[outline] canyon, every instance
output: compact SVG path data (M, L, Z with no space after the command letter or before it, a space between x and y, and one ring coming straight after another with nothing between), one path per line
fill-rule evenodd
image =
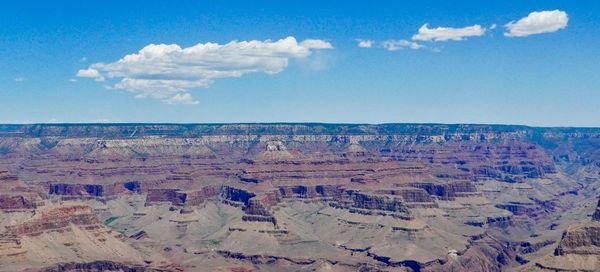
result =
M66 124L0 125L0 271L600 271L600 128L546 128L506 125L384 124L379 125L298 123L267 124Z

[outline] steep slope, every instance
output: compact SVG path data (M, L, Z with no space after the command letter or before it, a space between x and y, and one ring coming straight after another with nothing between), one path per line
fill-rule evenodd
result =
M596 196L600 183L600 129L560 128L533 128L520 126L399 124L377 125L282 124L146 125L142 124L74 125L0 125L0 161L2 185L0 193L0 206L14 223L6 224L5 237L18 237L21 249L27 246L27 252L44 252L46 243L57 249L51 260L20 257L20 261L40 266L63 263L65 268L114 266L100 261L109 259L125 265L157 269L171 263L192 271L200 269L313 270L325 268L346 271L365 269L418 271L495 271L535 268L561 258L596 254L592 245L597 235L591 227L577 227L573 224L585 220L590 208L579 205ZM68 213L61 222L49 223L62 231L35 233L24 231L40 225L41 204L71 201L92 207L91 211ZM11 254L18 252L19 246L11 246ZM100 219L87 218L92 213ZM97 234L105 243L94 239Z
M91 207L73 202L67 202L59 204L51 204L37 208L31 213L14 212L9 214L1 214L4 231L0 232L0 262L2 271L14 271L30 267L43 267L57 263L80 262L85 262L97 260L108 260L130 264L147 265L143 260L155 258L154 262L166 264L164 259L159 256L146 256L126 243L122 235L102 225L94 213Z

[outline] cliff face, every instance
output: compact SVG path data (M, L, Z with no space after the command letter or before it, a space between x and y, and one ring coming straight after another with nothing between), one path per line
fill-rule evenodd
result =
M600 200L599 200L596 208L592 216L592 221L600 221Z
M28 187L18 179L17 175L12 174L6 170L0 170L0 211L8 212L12 212L35 209L41 202L41 198L39 192Z
M35 214L35 215L26 221L19 224L6 226L9 235L16 237L20 237L26 235L30 236L39 235L45 232L60 231L70 226L70 224L85 226L90 226L97 225L100 223L90 207L89 206L73 204L55 207L44 207L39 209Z
M169 160L173 157L183 157L192 165L197 163L210 164L223 160L220 167L205 166L206 175L226 177L237 175L242 181L250 183L292 181L296 179L320 179L324 177L341 180L352 178L356 183L403 177L433 177L438 179L481 180L491 179L516 183L527 178L542 178L557 172L553 157L536 142L537 129L522 127L420 125L384 125L380 126L316 125L204 125L190 126L170 125L154 126L134 125L94 126L60 125L4 126L0 131L0 147L6 157L17 158L30 154L39 159L56 160L65 166L81 160L90 166L111 164L111 168L84 167L78 170L79 180L86 180L87 187L83 188L68 185L72 180L62 180L59 175L50 189L56 194L87 194L95 196L111 194L110 188L96 186L90 181L108 178L112 175L119 176L133 175L132 169L119 168L118 164L134 160L140 167L135 169L149 175L162 175L163 169L149 167L161 159ZM193 175L169 169L163 179L175 183L191 182ZM31 169L47 176L52 174L51 170ZM563 132L548 130L549 135L567 135Z
M60 195L75 195L79 196L86 195L100 197L105 195L105 191L104 186L96 184L74 184L56 183L50 185L49 194Z
M595 254L598 234L593 224L580 228L571 227L560 218L578 218L577 203L600 187L600 129L568 128L535 128L520 126L411 124L362 125L306 124L224 124L202 125L142 124L92 125L0 125L0 210L13 213L37 212L30 220L4 227L9 237L40 236L60 230L103 227L95 215L100 214L105 222L130 237L144 237L139 241L173 260L194 260L195 255L218 254L205 259L227 262L238 257L244 262L314 265L324 263L356 268L375 261L378 269L400 268L407 270L500 270L535 261L537 252L556 247L556 256ZM92 211L84 206L53 209L57 212L46 216L40 206L66 200L98 204ZM89 264L89 259L75 259L65 269ZM516 251L513 245L528 245L536 249ZM598 209L592 215L593 220L600 220ZM104 263L91 264L103 268Z
M0 181L1 183L5 183L16 182L18 179L19 178L15 175L9 173L9 171L5 170L0 170Z
M98 261L77 263L73 262L69 263L62 263L51 267L47 267L39 270L39 272L66 272L101 271L112 271L135 272L162 272L179 271L176 269L161 269L155 268L139 265L135 265L123 263L116 262L107 260Z
M174 188L165 189L159 188L151 188L147 190L146 205L158 204L163 203L169 203L176 206L189 206L187 205L195 206L200 204L209 198L216 196L218 192L217 186L206 186L201 189L197 190L187 191L182 191L178 189Z
M195 173L180 171L181 166L201 166L204 176L227 178L234 176L247 183L275 182L304 184L309 180L325 179L342 183L350 179L357 183L361 183L403 178L407 180L416 178L427 179L480 181L490 179L516 183L525 179L542 178L555 174L557 170L552 155L540 145L534 136L540 134L539 129L503 126L389 125L282 125L111 125L57 125L3 126L0 130L0 146L5 157L17 160L33 154L32 161L23 166L25 171L53 181L49 189L51 194L102 196L113 194L113 188L102 186L104 180L114 176L120 179L130 177L135 180L139 174L159 177L166 182L181 184L193 182ZM55 160L51 168L75 166L76 176L63 178L65 173L43 168L47 160ZM164 162L177 158L185 159L165 169ZM561 131L547 130L550 135L568 135ZM120 166L131 162L135 163L130 167ZM599 137L591 132L585 137ZM74 166L79 162L85 165ZM111 167L93 167L102 165Z
M599 201L593 214L590 222L575 225L565 231L559 244L554 253L555 256L572 254L581 255L596 255L600 257L600 218L598 218L598 212L600 209L600 201Z
M555 252L555 255L565 255L569 254L586 255L596 255L600 256L600 223L595 222L576 227L575 227L566 231L563 236Z
M590 221L586 220L583 222L575 222L568 227L562 234L561 238L553 252L547 256L536 261L535 265L539 270L558 271L597 271L600 267L600 221L597 216L597 212L600 208L600 201L595 207L595 211Z
M138 251L126 243L123 236L109 229L99 221L93 209L88 205L75 202L66 202L59 204L51 204L37 208L31 212L22 213L0 214L3 227L0 231L0 270L5 271L21 271L28 267L33 270L52 271L88 271L87 268L101 271L113 269L117 271L130 267L144 268L148 265L143 262L144 254ZM56 263L70 263L56 266L52 268L43 268ZM165 259L155 259L162 263ZM103 261L101 260L112 260L113 262ZM89 261L99 261L84 264ZM148 268L147 271L157 271Z
M403 201L399 198L390 195L368 194L353 190L346 190L333 206L343 208L349 209L352 211L360 212L362 210L373 211L375 212L380 211L382 212L377 214L385 215L387 211L391 214L404 218L410 218L410 211ZM373 212L366 212L369 214Z
M31 209L36 207L36 205L34 201L26 196L22 195L0 195L0 209L3 210L12 210Z

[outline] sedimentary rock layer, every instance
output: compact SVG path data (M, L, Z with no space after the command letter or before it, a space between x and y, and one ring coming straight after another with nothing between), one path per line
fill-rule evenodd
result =
M0 216L7 219L0 222L0 232L6 243L0 245L0 254L16 265L15 256L30 256L40 241L61 241L55 246L66 251L43 263L25 258L31 267L68 270L87 269L158 269L155 259L182 265L189 271L205 268L225 270L250 264L256 269L277 270L289 265L290 270L318 270L326 266L348 272L368 267L384 270L480 270L495 271L527 267L562 267L571 256L595 256L598 252L596 223L600 220L600 210L587 202L600 186L600 128L535 128L520 126L405 124L366 125L297 124L225 124L203 125L140 124L68 125L0 125ZM111 254L112 242L125 259ZM114 263L93 257L119 258ZM31 247L16 245L15 240ZM588 222L577 226L575 221Z

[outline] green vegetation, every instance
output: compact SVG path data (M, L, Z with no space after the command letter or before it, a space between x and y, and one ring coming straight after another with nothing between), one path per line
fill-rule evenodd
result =
M209 245L213 246L217 246L220 245L221 241L219 240L209 240Z
M58 144L58 140L54 139L42 138L40 141L40 147L42 147L42 149L48 150L53 148Z
M149 153L137 151L133 149L130 148L130 150L137 156L135 157L142 158L147 158L151 155Z
M108 225L120 217L115 216L113 217L111 217L105 220L104 223L106 225Z

